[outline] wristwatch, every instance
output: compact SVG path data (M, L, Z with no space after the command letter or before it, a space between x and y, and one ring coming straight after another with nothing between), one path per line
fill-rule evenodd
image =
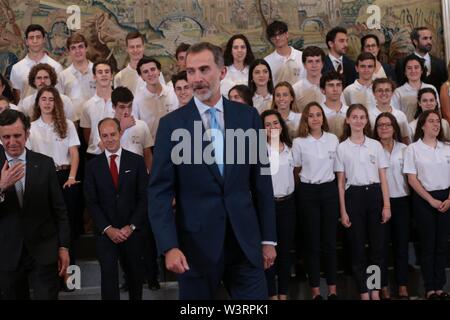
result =
M136 227L134 224L130 224L130 227L132 231L135 231Z

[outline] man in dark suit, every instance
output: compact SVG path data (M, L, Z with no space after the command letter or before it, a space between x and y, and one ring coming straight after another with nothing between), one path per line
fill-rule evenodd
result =
M354 62L345 55L347 51L348 47L348 43L347 30L341 27L335 27L328 32L326 36L326 43L329 50L329 54L325 57L324 66L322 70L322 75L330 71L336 71L344 77L344 88L353 83L357 79L357 75Z
M273 264L275 258L276 232L274 203L270 176L261 173L269 166L262 164L262 155L267 155L265 137L257 131L263 127L257 109L227 100L220 95L220 82L226 73L220 48L209 43L198 43L189 49L187 55L187 68L188 82L193 85L194 97L187 105L172 112L161 119L156 138L153 166L149 186L149 214L159 252L165 255L165 264L168 269L178 274L180 299L212 299L222 279L232 299L267 299L267 290L264 269ZM235 142L238 138L229 135L234 129L256 134L254 140L247 139L238 150ZM180 151L177 140L178 133L186 135L181 142L186 148ZM211 145L202 139L204 133L213 139ZM176 202L176 213L171 209L174 197ZM251 149L259 145L260 150ZM228 132L224 141L225 128ZM251 163L250 156L256 160Z
M439 93L442 84L448 80L448 75L446 63L443 60L431 55L430 53L432 49L432 32L426 27L419 27L412 30L410 37L415 49L413 53L423 60L426 68L426 75L422 80L426 83L433 85ZM403 85L407 80L404 71L404 65L405 57L398 60L395 67L397 78L397 82L399 86Z
M57 299L59 287L58 273L61 278L66 272L69 262L68 248L70 241L70 231L68 221L67 212L59 185L53 160L46 156L26 149L25 144L29 135L30 123L28 118L23 113L9 109L0 113L0 136L3 146L0 150L0 164L1 168L0 185L0 299L30 299L30 287L34 292L34 298L40 300Z
M143 157L121 148L120 141L120 124L117 119L105 118L99 122L98 127L100 138L105 148L104 152L87 163L84 187L85 196L87 207L93 218L97 234L96 243L98 256L101 268L101 294L103 300L120 300L118 265L119 258L127 280L130 300L141 300L144 269L142 258L142 244L148 231L146 187L148 182L148 176Z

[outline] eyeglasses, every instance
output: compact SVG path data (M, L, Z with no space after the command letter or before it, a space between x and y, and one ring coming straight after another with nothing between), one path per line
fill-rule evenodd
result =
M378 128L387 129L392 127L392 124L390 123L380 123L379 125L378 123L376 127Z

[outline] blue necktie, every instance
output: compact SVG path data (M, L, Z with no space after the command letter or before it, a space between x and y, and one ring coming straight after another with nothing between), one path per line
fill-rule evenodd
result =
M216 114L217 110L213 107L210 107L208 111L210 115L210 121L211 137L214 148L215 161L217 165L222 176L223 176L224 172L224 158L223 154L224 144L224 140L223 133L218 122Z

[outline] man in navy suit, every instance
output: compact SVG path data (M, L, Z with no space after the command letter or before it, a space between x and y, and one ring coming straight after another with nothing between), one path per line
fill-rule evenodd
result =
M87 164L84 187L87 207L93 218L97 234L96 243L98 256L101 268L101 294L103 300L120 300L118 273L118 264L119 258L129 287L129 300L142 300L142 286L144 270L142 258L142 244L148 231L146 186L148 182L148 176L143 157L121 148L120 141L120 124L117 119L105 118L99 122L98 127L101 141L106 150Z
M323 69L322 70L322 74L332 71L336 71L344 77L344 88L353 83L357 79L357 75L354 62L345 55L347 52L348 46L348 42L347 29L340 27L335 27L328 32L326 36L326 43L330 53L326 56Z
M413 53L423 60L426 68L426 73L422 79L425 83L433 85L439 93L441 86L448 78L447 67L444 61L430 54L432 47L432 32L426 27L417 27L412 30L410 37L415 49ZM405 56L397 61L395 69L397 76L397 81L399 86L403 85L407 80L404 71Z
M178 274L180 299L211 299L215 297L217 289L222 280L232 299L267 299L267 291L264 270L273 264L275 258L276 232L274 203L270 176L261 174L269 166L262 164L261 157L251 150L250 142L246 140L242 148L229 150L229 145L234 139L222 136L218 133L231 129L256 130L262 129L262 122L255 108L226 100L220 94L220 82L226 74L221 48L208 43L198 43L189 49L187 55L187 70L188 82L193 85L194 97L187 105L172 112L161 119L156 137L153 166L149 186L149 215L159 252L165 255L166 268ZM183 149L179 154L184 160L179 162L174 147L183 142L190 150ZM202 156L213 145L213 161L207 161ZM264 139L259 154L266 154L265 139L257 135L258 141L253 141L252 145L258 145L259 139ZM176 141L171 140L178 133L188 132L190 137ZM201 140L204 132L213 139L211 144ZM249 155L256 155L257 161L251 164ZM246 160L237 164L236 159L243 156ZM173 198L176 202L176 214L172 208Z

